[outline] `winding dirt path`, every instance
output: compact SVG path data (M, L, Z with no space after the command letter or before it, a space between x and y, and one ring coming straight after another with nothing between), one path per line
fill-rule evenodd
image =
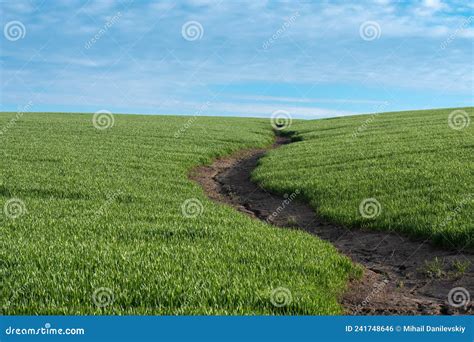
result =
M282 196L268 192L251 181L250 174L257 167L258 161L269 149L253 149L241 151L231 156L216 160L212 165L199 167L191 172L191 178L201 184L207 194L212 200L230 205L246 214L279 227L304 230L332 243L339 251L365 267L363 279L351 283L341 302L348 314L470 314L474 313L473 301L466 300L466 295L474 294L474 253L436 248L427 241L415 241L391 232L381 232L351 229L322 220L310 206L298 200L297 194ZM277 137L273 149L290 142L289 138ZM465 271L461 271L453 265L457 262L469 265ZM452 289L451 296L453 305L449 304L448 295Z

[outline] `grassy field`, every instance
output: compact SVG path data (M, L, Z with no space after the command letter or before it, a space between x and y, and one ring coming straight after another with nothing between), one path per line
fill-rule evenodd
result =
M474 118L474 109L467 108L390 113L296 122L286 130L295 132L294 139L299 141L271 152L262 162L252 176L265 187L281 193L286 193L299 188L305 197L321 215L333 221L350 226L360 226L374 229L392 230L455 248L474 248L474 124L468 122Z
M275 229L207 199L198 185L187 179L188 171L196 165L208 163L214 158L243 148L269 145L274 140L269 120L221 118L115 115L113 127L107 116L98 119L94 128L92 115L68 114L34 114L0 113L0 306L3 314L278 314L332 314L342 312L337 301L349 277L359 272L346 258L339 255L332 246L302 232ZM282 150L282 155L300 146L312 148L309 142ZM277 153L266 160L266 164L276 161ZM294 161L278 160L285 166Z

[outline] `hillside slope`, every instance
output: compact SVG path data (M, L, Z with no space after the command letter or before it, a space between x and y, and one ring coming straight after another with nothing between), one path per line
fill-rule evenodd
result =
M274 140L269 120L222 118L118 115L109 118L106 113L93 124L92 115L66 114L32 114L0 113L0 281L0 305L3 314L331 314L342 312L338 300L355 268L347 258L340 256L330 244L300 232L276 229L238 213L231 208L210 202L198 185L189 180L188 173L194 166L211 162L213 158L244 148L269 145Z
M263 159L252 177L264 187L282 193L289 193L298 188L319 214L335 222L351 226L366 227L371 229L392 230L418 238L425 239L453 248L474 248L474 122L474 108L465 108L388 113L296 122L286 132L294 131L293 139L297 141L273 151Z

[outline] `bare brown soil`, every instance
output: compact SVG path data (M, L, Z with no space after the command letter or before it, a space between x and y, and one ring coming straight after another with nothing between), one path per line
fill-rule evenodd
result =
M201 184L208 196L215 201L227 204L246 214L275 226L293 229L302 229L332 243L339 251L364 267L364 276L359 280L351 282L341 302L347 314L363 315L464 314L474 314L474 307L471 300L459 308L448 303L448 294L454 287L462 287L474 295L474 253L443 249L432 245L427 241L416 241L392 232L371 231L359 229L351 229L322 220L313 208L299 200L296 193L283 196L267 191L251 181L250 175L268 149L253 149L241 151L231 156L216 160L212 165L199 167L191 172L191 178ZM452 264L457 261L470 264L463 273ZM288 138L278 137L272 149L289 142Z

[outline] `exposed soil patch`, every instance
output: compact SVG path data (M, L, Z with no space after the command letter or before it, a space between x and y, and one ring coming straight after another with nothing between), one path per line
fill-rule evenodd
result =
M341 252L365 267L364 277L358 281L353 281L341 301L348 314L401 315L420 314L474 314L474 306L470 300L465 300L463 296L470 293L474 296L474 253L442 249L431 245L428 241L415 241L392 232L380 232L357 229L351 229L325 221L307 204L300 201L297 192L283 196L271 193L251 181L250 174L257 166L259 159L266 153L267 149L253 149L241 151L234 155L216 160L212 165L199 167L191 172L191 178L201 184L211 199L231 205L241 212L279 227L302 229L332 243ZM467 292L460 290L452 298L454 303L466 304L459 307L451 306L448 301L448 292L457 287L463 287ZM290 142L289 138L278 137L272 149ZM459 265L467 265L465 270Z

